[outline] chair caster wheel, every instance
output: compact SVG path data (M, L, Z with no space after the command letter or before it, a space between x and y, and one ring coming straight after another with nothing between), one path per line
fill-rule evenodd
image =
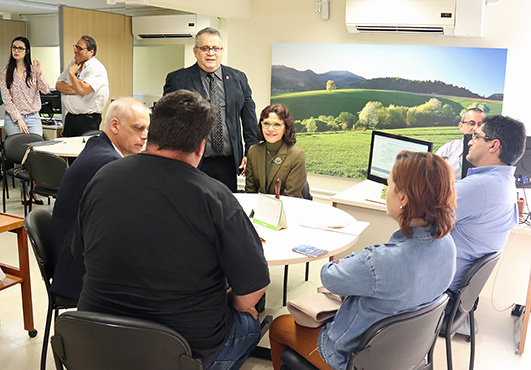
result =
M28 334L30 338L33 338L37 336L38 331L35 329L31 331L28 331Z
M466 342L469 343L471 342L471 337L469 336L468 335L465 339Z

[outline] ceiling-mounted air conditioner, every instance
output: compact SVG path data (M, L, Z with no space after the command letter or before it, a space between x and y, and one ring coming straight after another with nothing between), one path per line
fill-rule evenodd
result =
M346 26L349 32L356 33L373 33L428 34L461 36L470 37L483 37L485 0L346 0Z
M209 26L218 28L217 19L209 16L196 14L181 14L177 15L145 16L132 17L132 31L135 38L140 39L183 38L194 37L199 30Z

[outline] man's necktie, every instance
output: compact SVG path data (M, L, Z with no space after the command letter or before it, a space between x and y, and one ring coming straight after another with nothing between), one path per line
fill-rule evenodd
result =
M208 74L210 84L209 86L210 100L211 104L215 107L216 113L216 120L211 132L211 144L213 149L217 152L222 152L223 148L223 133L222 112L221 108L222 104L221 99L221 94L213 73Z

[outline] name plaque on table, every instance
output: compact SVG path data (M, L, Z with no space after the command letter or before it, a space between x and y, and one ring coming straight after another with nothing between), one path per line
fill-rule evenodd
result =
M279 199L261 194L258 194L258 198L257 203L254 209L253 223L275 230L287 228L287 222L282 201Z

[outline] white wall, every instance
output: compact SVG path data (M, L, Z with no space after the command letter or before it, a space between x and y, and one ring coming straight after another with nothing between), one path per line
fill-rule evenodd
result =
M59 46L59 24L58 13L53 14L39 15L32 15L24 16L23 18L27 23L27 36L30 41L32 46L40 46L44 47L55 46Z
M32 44L31 51L33 60L39 60L41 64L41 69L45 79L48 83L51 89L55 89L55 84L61 72L60 69L60 50L59 46L53 46L45 47L33 46L33 42ZM32 42L31 38L29 42Z
M133 92L154 95L162 95L165 78L168 72L184 67L184 47L180 45L173 45L157 46L153 45L151 46L135 46L133 49Z
M531 84L531 69L529 63L531 59L531 31L527 25L528 17L531 13L531 0L504 0L499 6L487 6L484 38L461 38L446 36L418 35L361 35L348 33L345 26L345 0L330 0L330 19L324 22L315 11L315 1L305 0L251 0L252 4L250 19L230 19L222 23L225 27L223 35L225 39L230 39L230 44L227 48L227 64L245 72L249 79L258 111L269 103L272 43L294 43L383 44L452 46L508 48L508 55L503 114L517 118L526 123L527 117L525 110L530 96L527 89ZM531 133L531 120L528 124Z

